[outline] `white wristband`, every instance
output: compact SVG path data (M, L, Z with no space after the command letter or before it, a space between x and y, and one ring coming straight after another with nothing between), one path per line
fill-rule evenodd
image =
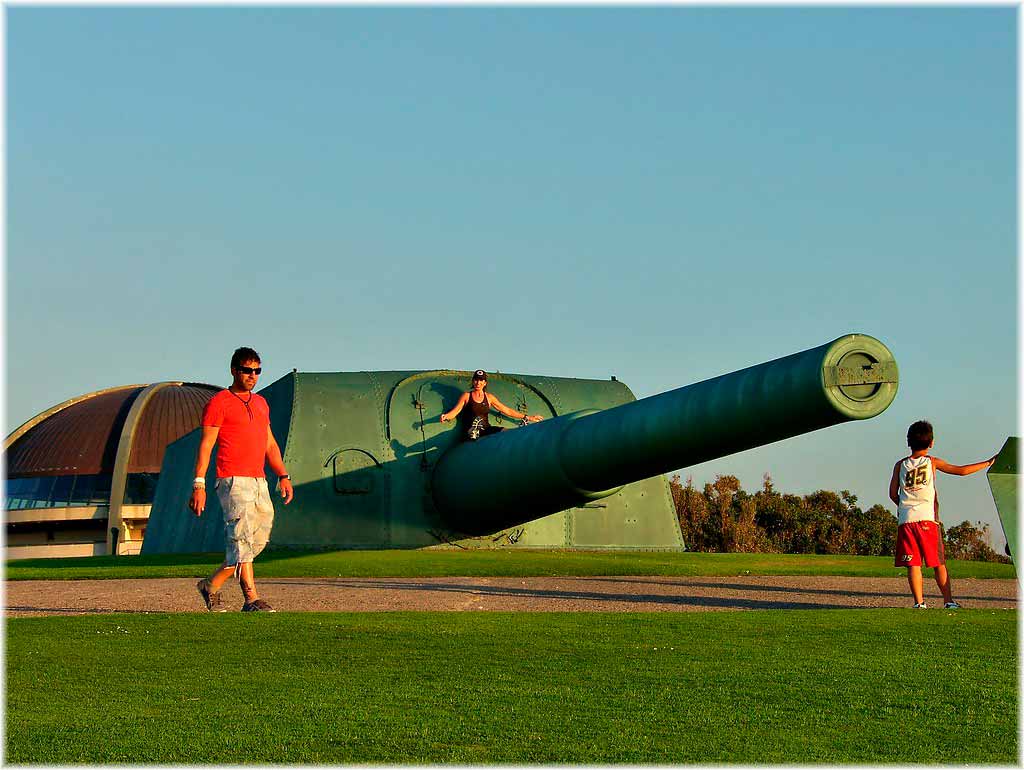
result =
M199 485L206 487L205 486L206 484L205 477L195 477L193 484L194 482L194 486Z

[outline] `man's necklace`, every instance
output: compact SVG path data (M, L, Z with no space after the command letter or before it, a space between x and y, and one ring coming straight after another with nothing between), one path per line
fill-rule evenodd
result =
M240 396L229 389L227 391L237 398L245 407L247 411L250 420L251 422L254 418L252 411L249 405L252 399L252 393L250 390L248 400L242 400Z

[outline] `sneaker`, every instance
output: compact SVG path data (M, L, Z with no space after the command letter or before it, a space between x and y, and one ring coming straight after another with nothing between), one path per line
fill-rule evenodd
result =
M203 599L205 603L207 610L213 612L227 612L226 607L223 606L220 592L211 592L208 579L203 579L198 582L196 586L197 590Z
M955 600L954 601L946 602L944 605L944 609L953 610L960 609L961 607Z
M255 612L259 611L266 612L277 612L269 604L261 599L257 599L251 602L245 602L241 611L246 612Z
M915 603L913 607L915 609L927 609L927 605L924 601L920 603Z

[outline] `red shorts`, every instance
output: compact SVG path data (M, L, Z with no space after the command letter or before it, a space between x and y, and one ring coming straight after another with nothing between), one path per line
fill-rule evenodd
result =
M900 567L920 566L935 567L944 564L944 552L939 523L932 521L920 521L899 525L895 553L895 566Z

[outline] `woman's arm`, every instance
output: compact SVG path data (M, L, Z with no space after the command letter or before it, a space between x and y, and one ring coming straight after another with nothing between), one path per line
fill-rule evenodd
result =
M495 396L489 394L489 400L492 407L504 415L514 419L525 420L529 422L537 422L544 418L540 415L529 416L526 412L521 413L511 409L505 405Z
M468 393L463 393L460 397L454 408L448 412L442 414L440 418L441 423L452 419L458 415L468 401L469 395Z

